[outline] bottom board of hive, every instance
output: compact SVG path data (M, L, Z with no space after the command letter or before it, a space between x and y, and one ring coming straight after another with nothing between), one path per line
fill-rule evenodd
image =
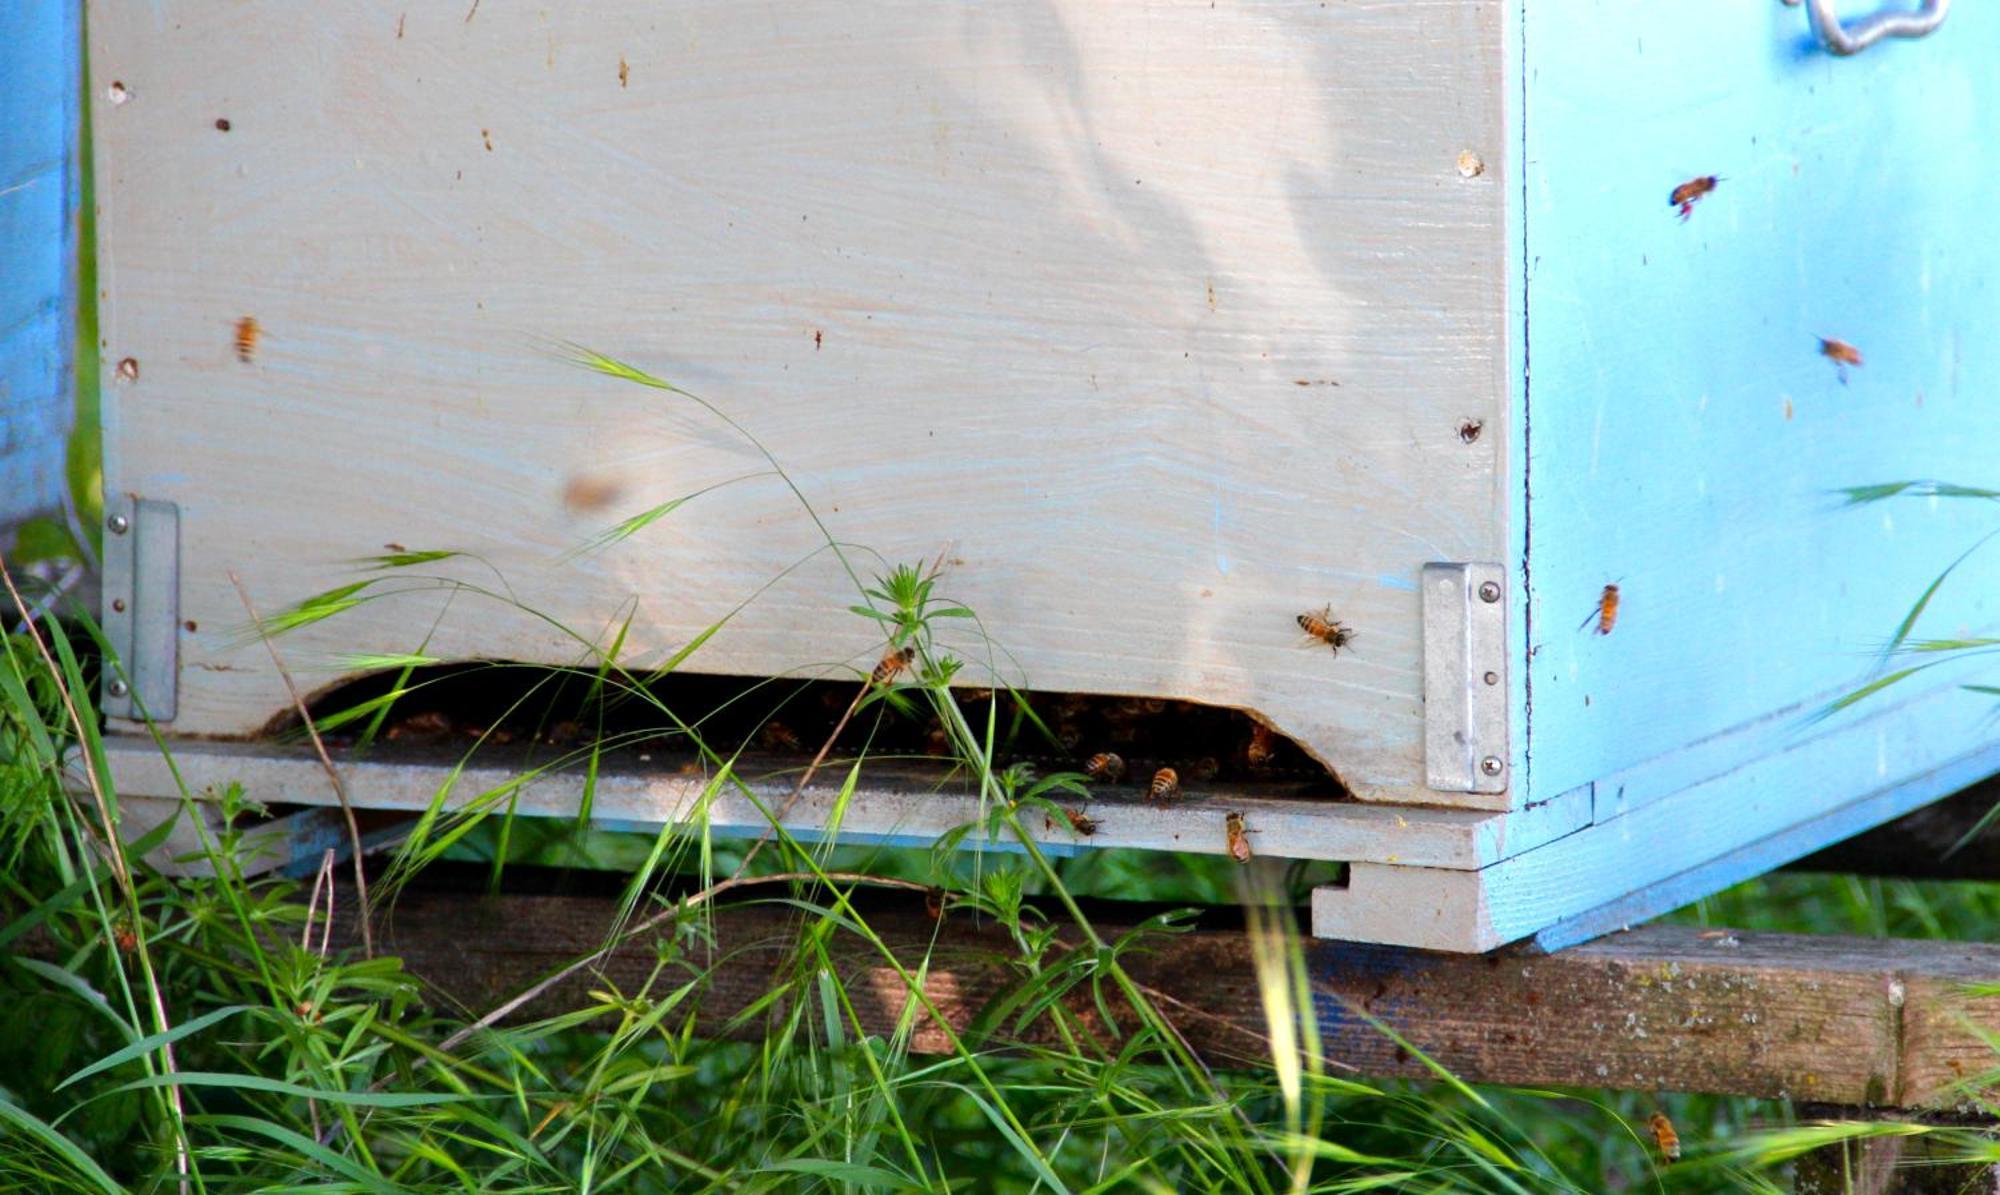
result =
M1983 741L1992 714L1985 702L1949 687L1823 724L1802 716L1743 732L1769 740L1759 757L1705 774L1704 758L1728 759L1733 751L1696 749L1521 810L1496 812L1276 798L1245 784L1155 807L1131 784L1095 790L1076 810L1095 825L1088 836L1053 818L1022 819L1047 853L1066 854L1111 847L1227 855L1230 815L1241 815L1255 855L1265 857L1346 862L1346 883L1313 891L1311 927L1315 936L1471 953L1529 938L1551 950L1658 915L1910 811L2000 771L2000 746ZM600 769L590 783L592 824L607 828L703 827L716 836L758 836L778 808L790 833L819 837L838 803L841 842L925 847L981 817L978 797L934 768L865 768L853 793L843 794L844 771L831 769L790 802L793 772L780 770L739 787L718 786L697 767L627 764ZM407 812L478 807L536 817L575 818L586 795L583 769L537 770L488 751L477 756L391 745L339 765L350 801L360 808ZM311 749L294 744L195 742L171 743L171 763L150 737L110 735L105 750L121 801L202 800L232 782L264 807L334 807L340 797ZM267 834L277 865L310 864L341 836Z

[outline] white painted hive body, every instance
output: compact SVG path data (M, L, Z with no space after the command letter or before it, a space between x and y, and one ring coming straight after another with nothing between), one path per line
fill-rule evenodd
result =
M642 366L712 401L766 444L837 539L900 562L951 550L948 578L1030 689L1173 697L1253 710L1336 770L1360 801L1258 810L1261 851L1352 861L1350 888L1321 893L1320 932L1465 949L1652 908L1891 815L1982 769L1993 740L1977 705L1924 685L1886 695L1868 721L1802 728L1800 716L1860 675L1855 645L1889 633L1924 580L1979 531L1971 510L1896 508L1902 525L1829 510L1832 487L1970 469L1991 417L1960 380L1991 375L1983 280L1999 262L1949 196L1973 174L1929 142L1863 153L1821 120L1832 109L1884 130L1945 104L1960 145L1990 129L1994 84L1970 53L1992 16L1970 12L1935 40L1844 62L1796 49L1803 22L1707 2L1646 15L1493 3L891 6L594 3L587 11L388 12L344 1L291 10L99 1L90 10L106 377L107 490L150 539L126 553L133 608L112 630L151 643L139 696L183 739L250 737L289 707L280 678L244 624L230 572L273 606L340 584L385 543L478 553L531 608L594 629L639 597L627 656L657 660L755 596L688 666L758 676L870 659L880 644L799 503L746 441L691 402L586 374L553 347L575 341ZM287 638L290 657L411 650L439 612L427 596L369 604ZM448 615L425 648L444 658L571 661L576 646L532 618ZM1229 794L1197 792L1184 809L1106 827L1101 842L1220 851ZM297 801L320 801L298 759L188 744L197 778L253 770ZM725 482L628 542L580 561L561 556L620 515ZM869 832L922 838L951 815L881 793ZM1348 652L1302 650L1295 617L1329 604L1360 636ZM672 783L635 777L617 816L658 822L678 808ZM1843 386L1811 337L1846 333L1870 354ZM1726 176L1683 224L1662 198L1702 173ZM1626 598L1612 635L1576 629L1611 582ZM1933 617L1974 623L1984 613L1972 585L1941 599ZM120 755L134 793L162 783L136 747ZM1891 209L1923 216L1863 244L1855 231ZM173 601L142 591L151 568L172 577Z

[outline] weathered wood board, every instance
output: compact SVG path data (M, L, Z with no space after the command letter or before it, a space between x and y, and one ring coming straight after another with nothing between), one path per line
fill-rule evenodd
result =
M1178 7L1011 3L988 7L598 3L583 9L394 10L353 0L297 7L93 0L105 375L133 362L107 404L108 487L180 505L184 652L176 733L246 736L286 706L277 676L243 628L230 570L269 608L353 578L343 562L393 543L479 552L528 604L592 635L637 595L632 656L660 656L756 597L688 666L755 676L873 660L872 626L845 612L856 596L784 484L758 476L691 503L618 550L558 568L555 557L634 510L767 468L748 445L693 404L587 375L551 350L562 339L625 357L711 399L765 442L864 571L948 552L947 590L975 608L1028 687L1175 696L1254 709L1331 764L1361 796L1504 805L1422 790L1418 569L1427 560L1497 560L1504 544L1506 225L1500 3L1478 0L1339 7L1277 1ZM577 647L535 620L461 600L429 641L433 654L567 661ZM364 607L296 637L290 653L409 650L440 614L428 593ZM1350 653L1305 650L1293 616L1328 602L1362 634Z
M1967 985L2000 981L2000 947L1978 944L1815 937L1659 925L1548 955L1520 951L1484 958L1325 942L1304 944L1323 1049L1335 1067L1383 1077L1428 1078L1431 1072L1361 1015L1374 1016L1461 1077L1474 1082L1710 1092L1855 1105L1946 1108L1967 1102L1966 1082L1991 1070L1992 1052L1981 1036L2000 1027L2000 1002L1968 992ZM481 1013L604 942L617 901L585 896L481 896L407 888L377 935L378 944L457 1006ZM1250 940L1241 930L1205 929L1168 938L1126 958L1137 980L1169 998L1180 1031L1215 1063L1268 1063L1268 1032ZM932 921L919 898L859 896L868 924L911 966L930 951L925 990L960 1031L974 1026L987 1000L1005 998L1006 934L967 915ZM789 964L798 918L789 911L737 906L717 913L718 966L701 1014L712 1031L767 990L774 971ZM852 969L848 986L868 1032L887 1032L904 1012L905 988L859 941L837 951ZM653 946L642 940L600 965L622 990L636 991L656 962ZM550 1011L599 981L587 972L526 1012ZM927 1053L947 1048L939 1027L922 1017L912 1048ZM342 941L358 943L351 894L342 894ZM1115 906L1092 910L1101 934L1123 931Z

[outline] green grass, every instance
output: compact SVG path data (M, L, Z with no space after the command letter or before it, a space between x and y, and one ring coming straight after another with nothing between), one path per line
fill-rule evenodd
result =
M854 590L832 599L878 629L893 676L872 657L850 663L853 698L826 775L851 782L869 764L871 731L888 717L935 719L984 815L926 852L798 842L778 822L756 843L713 836L701 804L687 822L652 836L606 834L576 822L530 822L510 815L523 775L448 810L443 791L376 879L377 903L438 861L481 859L501 886L510 864L588 862L626 874L621 913L604 938L650 944L652 973L627 991L600 981L581 1005L531 1022L491 1025L429 1004L395 958L324 950L295 882L243 875L241 829L255 817L257 792L214 792L225 828L203 842L214 879L166 879L114 833L118 795L105 781L89 690L90 626L51 623L7 641L0 682L0 1019L34 1031L0 1034L0 1190L67 1191L1400 1191L1776 1190L1795 1135L1781 1106L1695 1096L1478 1089L1441 1072L1434 1083L1359 1083L1320 1054L1299 944L1286 924L1252 919L1273 1054L1269 1068L1215 1071L1184 1044L1172 1019L1125 971L1124 960L1176 923L1112 940L1098 934L1075 895L1091 890L1194 904L1231 902L1238 877L1228 860L1107 851L1070 861L1044 857L1029 830L1083 780L999 765L1006 724L1034 712L1004 688L1005 658L934 565L877 566L820 528ZM920 998L927 967L890 952L852 899L861 873L938 886L1008 930L1013 949L997 961L1020 1001L1015 1019L966 1031L935 1057L912 1053L913 1015L885 1035L867 1032L835 965L843 951L870 954ZM478 559L439 547L360 562L357 581L269 613L245 632L283 646L287 632L411 592L450 591L456 605L542 619L574 645L573 662L544 674L631 709L708 764L710 794L758 795L734 764L743 744L712 739L653 683L694 656L726 619L659 662L624 658L629 609L593 635L525 609ZM1687 914L1758 928L1977 935L2000 892L1780 877L1725 894ZM695 1032L713 970L712 894L774 902L795 915L788 961L727 1041ZM368 661L402 678L387 694L319 721L372 737L431 662L420 629L407 650ZM700 407L757 444L716 406L627 365L578 350L584 365ZM1642 1123L1663 1106L1679 1125L1688 1160L1657 1166ZM586 547L609 552L701 494L626 519ZM1127 1010L1109 1029L1051 994L1095 989ZM1004 695L971 720L948 686L966 675ZM571 752L588 776L616 742L601 738ZM1049 931L1053 915L1085 948L1064 949ZM59 779L65 769L89 772L74 798ZM664 900L669 878L698 896Z

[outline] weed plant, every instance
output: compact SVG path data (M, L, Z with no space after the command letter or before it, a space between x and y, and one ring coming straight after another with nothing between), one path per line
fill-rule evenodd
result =
M648 838L589 830L594 778L617 737L600 734L483 792L445 783L374 880L378 910L439 860L485 858L502 887L509 859L594 854L629 873L599 951L578 951L590 994L559 1011L528 1016L441 1008L393 957L329 945L332 871L308 883L248 873L246 841L260 795L234 787L183 795L180 823L198 833L205 878L168 878L145 862L167 827L126 843L90 694L98 642L87 620L33 624L7 641L0 692L0 1025L0 1190L47 1192L534 1192L769 1191L1542 1192L1779 1190L1785 1160L1804 1146L1880 1129L1784 1124L1782 1110L1717 1099L1474 1089L1437 1067L1431 1084L1360 1083L1323 1054L1295 923L1249 904L1270 1055L1264 1067L1222 1069L1197 1056L1176 1027L1177 1011L1133 979L1126 961L1188 924L1172 913L1115 936L1099 931L1075 893L1080 882L1110 883L1129 896L1214 900L1234 893L1230 863L1104 853L1081 865L1050 859L1034 833L1083 780L997 763L1002 736L1035 712L1005 687L1001 657L936 565L875 565L819 526L853 591L842 603L880 632L880 654L849 662L854 699L810 769L840 791L822 838L795 837L783 798L739 769L745 743L720 741L657 696L656 680L684 665L729 619L645 666L625 658L630 609L601 636L576 631L525 608L476 559L450 549L398 552L365 561L360 579L252 621L249 634L280 646L289 631L416 590L542 619L575 645L574 662L544 670L538 683L585 685L603 706L634 705L705 768L704 794L684 820ZM935 719L982 814L925 852L842 846L838 832L883 717ZM884 883L939 890L946 908L999 926L997 1015L960 1029L927 1002L923 978L945 960L890 948L855 897ZM726 942L715 934L716 907L746 902L784 911L792 928L786 960L759 999L730 1007L727 1033L697 1031ZM420 639L408 653L343 660L400 677L383 694L311 720L368 744L433 661ZM1949 928L1960 906L1895 888L1812 914L1863 929ZM532 823L512 813L522 787L556 766L587 777L575 824ZM888 1032L870 1030L849 987L856 952L908 993L904 1014ZM753 435L712 404L622 362L578 350L585 366L701 408L763 452ZM713 834L708 809L724 793L759 803L769 828L753 842ZM1663 1103L1681 1124L1687 1159L1658 1166L1637 1124ZM611 946L651 951L644 982L620 988L594 966ZM949 690L970 665L1004 695L975 720ZM699 494L627 518L588 548L611 551ZM1740 894L1710 904L1710 914L1783 920ZM944 1031L941 1050L915 1050L924 1026ZM1985 917L1995 897L1982 892L1962 914ZM768 477L793 485L767 451ZM974 665L946 644L976 644Z

